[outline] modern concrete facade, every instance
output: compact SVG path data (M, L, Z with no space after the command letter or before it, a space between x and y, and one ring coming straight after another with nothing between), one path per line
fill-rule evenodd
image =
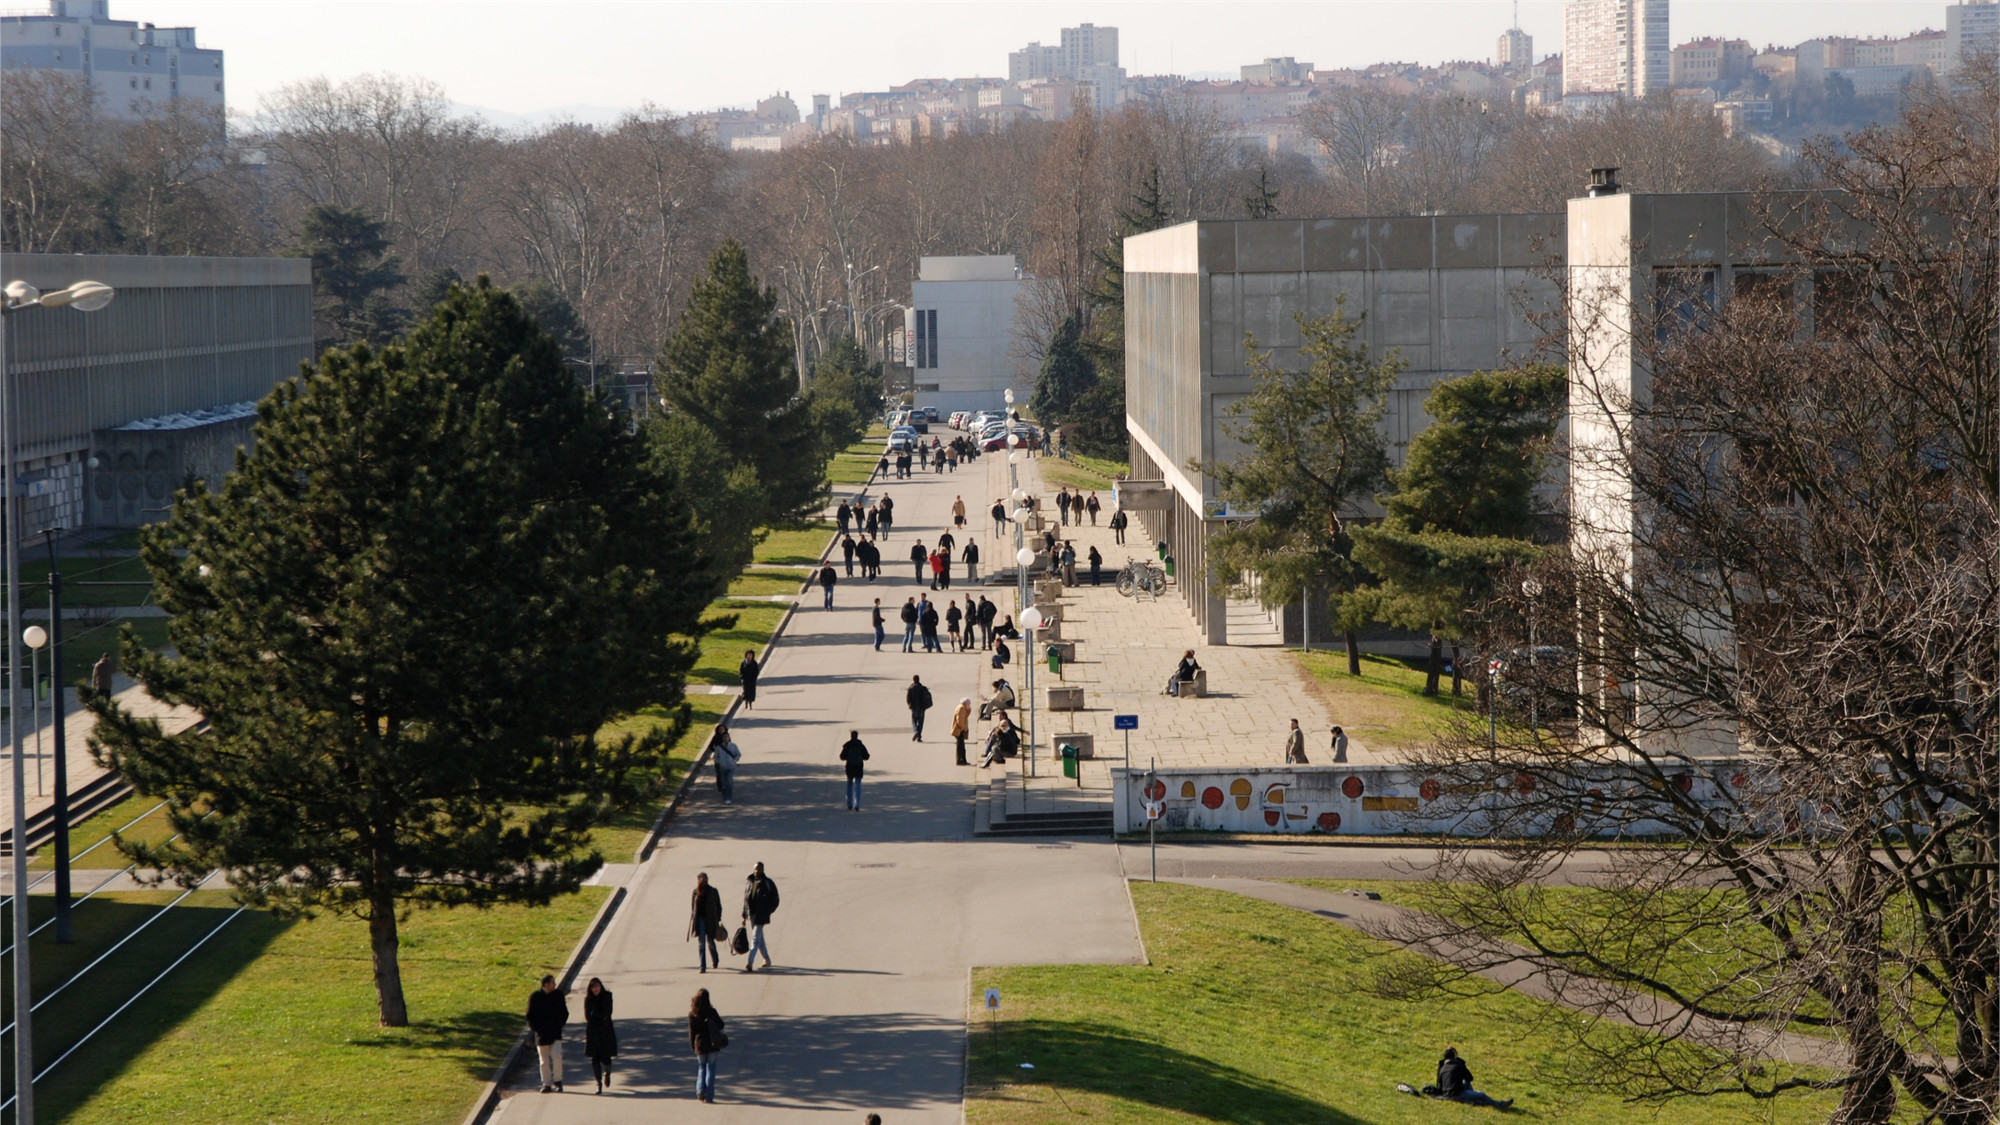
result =
M221 112L225 103L224 52L197 46L194 27L159 28L150 23L109 18L109 0L48 0L46 14L8 14L0 17L0 71L38 69L80 75L94 87L100 108L115 116L141 116L149 106L184 100Z
M905 322L906 357L914 381L915 405L935 408L944 413L962 409L997 409L1003 406L1005 390L1013 389L1018 401L1025 404L1032 390L1034 374L1014 353L1015 325L1026 285L1013 255L922 257Z
M248 440L254 404L279 382L295 375L313 353L310 262L301 258L272 259L0 254L0 278L27 282L46 292L87 278L114 286L119 292L108 308L88 314L67 308L21 310L5 317L5 369L11 381L18 439L16 468L28 493L19 527L29 533L44 527L135 526L161 518L175 488L191 472L217 484L232 464L234 448Z
M1251 333L1280 366L1297 362L1301 337L1295 315L1326 316L1344 296L1347 316L1364 316L1361 339L1377 352L1395 351L1408 365L1392 392L1382 427L1398 466L1409 439L1427 423L1421 404L1433 384L1447 377L1500 366L1532 352L1543 337L1533 313L1551 311L1559 297L1546 271L1563 259L1563 216L1543 214L1245 221L1188 223L1126 239L1127 422L1133 479L1166 481L1164 504L1134 513L1152 539L1167 541L1176 559L1182 595L1211 644L1228 643L1224 601L1206 588L1206 536L1231 514L1193 462L1227 458L1241 448L1222 431L1228 408L1251 391L1244 337Z
M1613 97L1638 98L1670 88L1669 0L1568 0L1564 9L1563 89L1565 102L1586 105L1595 100Z
M1112 108L1124 100L1125 72L1119 64L1119 33L1117 28L1083 23L1076 27L1061 29L1059 44L1050 46L1032 43L1008 56L1008 79L1010 83L1069 80L1088 87L1095 106L1101 109Z

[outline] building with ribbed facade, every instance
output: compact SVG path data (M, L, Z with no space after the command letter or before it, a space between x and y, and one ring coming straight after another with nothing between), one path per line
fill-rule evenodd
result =
M1568 0L1564 9L1563 96L1566 104L1581 105L1613 97L1641 98L1670 88L1669 0Z

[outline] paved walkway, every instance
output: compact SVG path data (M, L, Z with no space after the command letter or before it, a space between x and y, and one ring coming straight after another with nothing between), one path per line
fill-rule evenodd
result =
M1307 734L1308 755L1314 763L1330 761L1329 731L1335 720L1308 687L1291 654L1282 648L1205 645L1177 592L1153 601L1119 596L1111 576L1128 559L1152 556L1142 528L1128 529L1127 545L1118 545L1108 524L1112 494L1108 487L1098 495L1105 507L1096 526L1057 526L1058 535L1074 542L1079 558L1079 585L1066 591L1062 638L1078 640L1077 662L1064 668L1060 683L1085 687L1085 712L1039 715L1044 747L1052 735L1074 731L1094 734L1098 765L1086 768L1086 783L1108 785L1107 758L1123 760L1124 736L1113 728L1114 714L1138 714L1140 727L1131 740L1132 760L1143 767L1150 757L1163 766L1281 765L1289 718L1297 718ZM1004 541L995 537L989 511L994 500L1010 493L1005 455L987 455L987 495L966 502L979 519L983 555L1012 563L1011 530ZM1185 650L1192 648L1208 676L1209 696L1183 700L1164 695L1163 686ZM1043 484L1040 468L1045 459L1024 457L1020 463L1022 487L1038 495L1048 519L1057 521L1056 488ZM1102 586L1090 587L1086 558L1095 544L1106 562ZM1349 762L1366 763L1388 760L1350 737ZM1037 673L1038 702L1046 700L1046 664Z
M981 479L978 465L955 474L873 486L897 497L897 519L880 582L841 582L833 610L822 609L817 591L803 599L761 677L757 706L733 725L744 754L733 807L722 807L711 785L701 784L650 861L606 874L625 881L631 894L579 978L602 977L614 994L622 1052L614 1094L598 1098L579 1052L567 1062L567 1095L536 1094L533 1073L517 1074L498 1120L507 1123L651 1122L694 1111L686 1015L692 992L708 987L733 1040L720 1059L717 1106L701 1108L702 1119L730 1122L794 1121L879 1110L892 1122L960 1122L969 970L979 965L1139 962L1141 955L1116 846L1108 842L970 840L973 770L956 766L947 732L950 707L981 678L985 654L902 654L897 638L874 652L867 608L877 595L891 612L917 589L907 566L892 565L917 537L929 544L948 519L951 497ZM695 947L683 940L694 874L705 870L721 890L730 922L738 915L743 879L759 860L781 888L782 905L768 931L776 971L743 975L736 957L727 971L697 974ZM872 750L861 813L845 812L838 748L854 728ZM902 693L913 673L932 686L936 701L923 744L913 743ZM572 1022L571 1051L580 1052L581 1025ZM581 995L573 993L570 1008L580 1021Z
M24 746L28 814L33 815L52 803L54 741L48 701L44 701L40 728L31 720L23 691L21 732ZM106 771L91 757L88 740L96 719L79 705L74 688L65 690L68 705L65 732L65 751L69 785L72 793L97 779ZM152 699L132 680L120 674L114 675L113 688L117 699L137 716L157 718L168 735L177 733L199 722L199 715L190 708L170 708ZM0 819L10 823L13 794L12 770L0 762ZM0 743L5 741L5 722L0 722Z

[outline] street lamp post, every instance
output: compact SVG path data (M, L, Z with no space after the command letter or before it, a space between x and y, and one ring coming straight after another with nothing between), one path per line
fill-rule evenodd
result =
M1530 694L1530 731L1538 731L1538 702L1539 692L1538 677L1533 674L1537 670L1537 600L1544 590L1542 584L1534 578L1528 578L1521 583L1520 590L1529 601L1530 640L1528 660L1531 671L1529 678Z
M66 754L66 704L64 676L61 578L54 539L63 529L52 527L43 531L49 559L49 606L50 678L53 686L52 703L53 798L52 807L55 919L56 942L64 944L72 943L69 799Z
M47 294L22 281L7 282L0 305L0 483L0 539L4 539L4 551L0 555L5 567L7 660L7 736L11 751L12 803L12 888L15 1089L16 1125L32 1125L34 1117L33 1088L32 1012L33 1004L28 934L31 927L27 905L27 872L25 767L18 711L20 677L19 518L11 371L5 365L5 317L34 307L53 308L68 306L85 313L103 309L116 296L113 287L85 279Z

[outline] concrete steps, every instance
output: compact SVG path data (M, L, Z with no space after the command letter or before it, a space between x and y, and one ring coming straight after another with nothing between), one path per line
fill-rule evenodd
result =
M975 800L973 836L989 838L1107 836L1112 834L1113 818L1106 793L1027 783L1016 770L1009 770L979 787Z
M1273 614L1253 600L1230 600L1226 602L1225 642L1234 647L1283 647L1282 631Z

